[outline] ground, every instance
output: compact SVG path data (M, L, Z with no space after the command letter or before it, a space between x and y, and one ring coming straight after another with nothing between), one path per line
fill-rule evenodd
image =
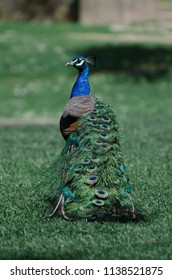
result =
M0 70L0 88L1 92L0 115L1 190L0 204L1 208L0 218L1 222L0 227L1 234L0 247L0 253L1 259L172 259L172 250L170 228L172 218L171 201L171 120L172 114L171 110L172 74L171 70L172 54L171 48L170 23L155 23L132 25L127 27L111 26L84 26L77 24L60 24L48 22L38 23L26 23L0 22L1 59ZM67 222L58 217L48 220L41 219L47 204L38 185L41 179L40 171L45 163L52 161L62 149L64 142L60 134L58 124L60 116L64 106L68 100L72 86L76 77L75 69L67 69L63 66L68 60L77 55L89 55L93 53L98 57L98 65L95 69L91 69L90 80L92 93L106 102L111 104L117 112L122 127L124 156L132 185L133 196L137 209L143 213L136 222L102 222L88 223L84 221ZM48 184L45 191L50 192Z

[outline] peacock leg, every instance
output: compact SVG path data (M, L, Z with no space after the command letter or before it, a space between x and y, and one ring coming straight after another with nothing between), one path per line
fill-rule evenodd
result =
M57 204L54 209L53 212L45 216L48 218L48 217L52 217L58 209L61 203L62 203L63 195L61 194Z
M70 220L70 219L66 214L64 208L64 195L62 195L61 209L61 213L64 218L68 220Z

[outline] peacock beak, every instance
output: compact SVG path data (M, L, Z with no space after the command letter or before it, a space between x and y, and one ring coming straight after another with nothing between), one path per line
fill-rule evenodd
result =
M69 61L64 65L67 66L73 66L74 63L72 59L71 61Z

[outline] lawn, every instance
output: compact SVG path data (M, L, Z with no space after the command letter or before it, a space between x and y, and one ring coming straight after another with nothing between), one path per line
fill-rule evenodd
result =
M171 108L172 78L171 66L172 60L172 46L166 42L156 43L123 42L119 40L113 40L116 33L106 26L82 26L77 24L37 23L20 23L0 22L0 50L1 54L0 73L0 180L1 184L0 207L0 259L172 259L172 245L171 230L172 216L171 199L172 195L171 182L171 150L172 146L171 135L171 126L172 112ZM112 105L118 114L118 118L122 124L123 147L126 164L132 185L133 196L140 213L136 222L91 222L79 221L69 222L57 217L45 220L41 219L47 204L43 197L42 193L50 191L48 184L46 190L39 189L38 184L41 179L40 170L45 163L51 162L62 149L64 142L59 131L58 123L61 112L68 99L76 74L75 69L65 69L64 64L74 56L79 54L88 55L94 53L98 58L98 67L92 70L90 77L92 93ZM89 40L89 34L97 34L94 39ZM107 41L103 40L105 35L109 36ZM135 26L129 28L135 33Z

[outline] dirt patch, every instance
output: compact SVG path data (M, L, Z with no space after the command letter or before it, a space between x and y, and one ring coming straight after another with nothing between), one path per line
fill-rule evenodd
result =
M41 118L29 119L21 119L5 118L0 118L0 127L6 127L15 126L19 126L36 125L58 125L59 121L56 119Z
M82 33L76 32L78 33L71 32L66 35L68 38L69 40L69 38L77 40L81 40L88 41L88 40L93 41L104 41L108 43L109 42L151 42L167 44L172 43L172 35L170 34L166 34L164 31L164 34L155 35L153 34L148 35L140 34L125 33L123 34L107 34L91 33L93 32L87 33Z

